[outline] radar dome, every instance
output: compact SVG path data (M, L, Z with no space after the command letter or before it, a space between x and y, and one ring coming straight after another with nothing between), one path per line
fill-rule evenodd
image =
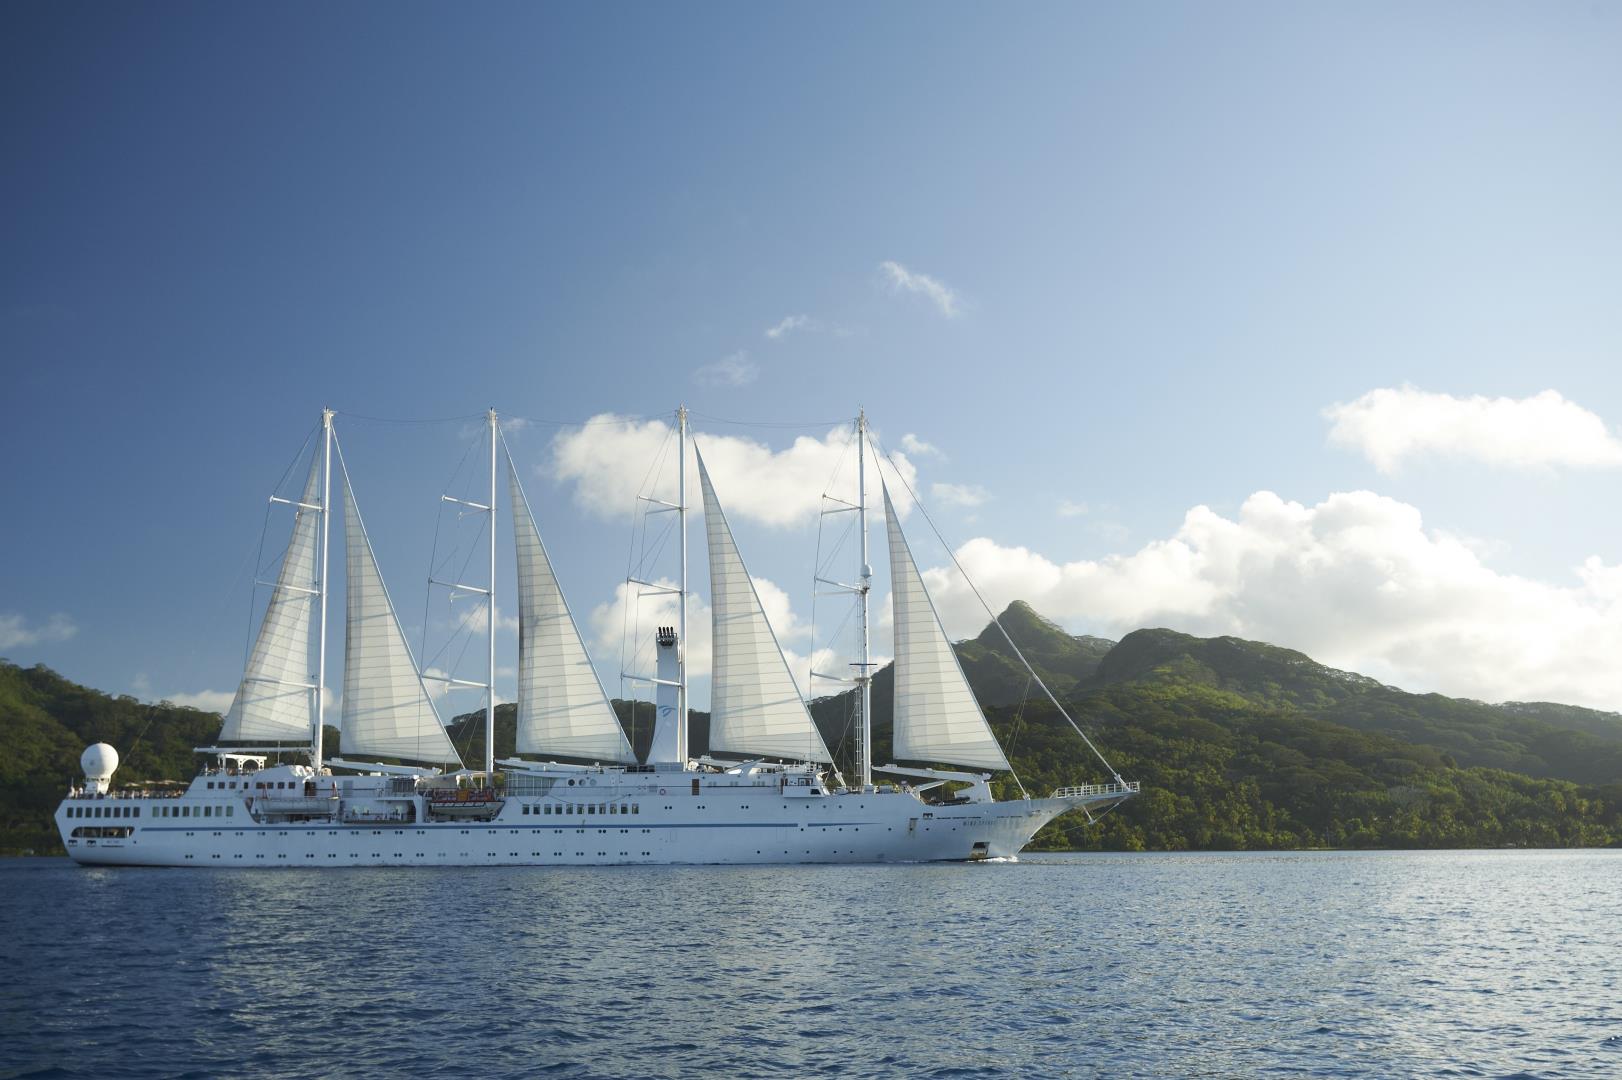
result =
M104 782L108 781L119 765L119 755L111 745L104 743L96 743L87 748L81 756L81 766L86 779Z

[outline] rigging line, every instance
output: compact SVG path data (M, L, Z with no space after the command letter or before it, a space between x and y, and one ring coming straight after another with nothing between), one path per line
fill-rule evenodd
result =
M1032 675L1028 674L1027 684L1022 692L1020 701L1015 714L1007 752L1011 761L1014 748L1023 729L1024 714L1029 701L1029 692L1032 680ZM1029 795L1016 773L1014 777L1016 783L1020 788L1022 795L1028 799Z
M280 493L321 427L317 425L311 429L271 490L275 495ZM270 518L274 504L267 502L265 507L260 539L253 557L256 584L253 591L256 597L258 590L257 579L264 576L264 552ZM244 671L250 659L254 638L254 618L256 603L250 602L248 612L243 663ZM233 592L242 572L240 567L231 587ZM278 558L285 556L287 548L283 548ZM274 591L270 600L275 601ZM297 495L302 498L302 490ZM292 545L289 539L288 549Z
M835 544L825 565L822 558L823 542L827 512L819 512L816 549L813 566L813 580L811 584L811 602L810 625L812 645L808 666L807 688L810 689L815 669L817 605L819 592L817 578L824 576L828 567L843 549L844 544L855 524L854 519L848 523ZM847 420L850 426L843 451L836 456L833 468L824 489L819 509L824 505L845 464L856 435L857 420ZM840 625L840 631L846 625L860 600L859 596ZM839 630L829 637L830 647Z
M640 567L637 558L640 534L642 550L646 551L645 535L647 515L641 512L640 499L643 491L649 488L652 478L667 452L673 433L667 428L665 437L644 475L630 506L630 521L626 576L626 590L621 602L622 628L620 655L620 696L626 698L626 675L636 658L636 647L632 642L633 637L640 629L640 596L635 597L636 612L634 622L632 616L633 599L630 588L630 579L636 576L648 576L639 573ZM634 695L640 692L640 687L633 687L631 696L633 720L638 699Z
M426 697L427 690L422 677L422 667L416 656L410 653L409 642L399 621L398 609L390 596L374 551L371 547L369 535L358 512L358 499L354 499L352 483L338 437L334 430L332 437L332 448L338 464L344 491L348 493L355 507L360 536L372 563L376 567L384 598L392 616L397 633L411 663L419 687ZM346 680L349 673L346 665L345 674ZM436 706L433 713L439 719ZM348 554L348 546L346 542L346 559ZM420 714L420 700L417 707Z
M373 416L345 411L334 410L335 414L349 419L368 422L413 425L443 424L463 422L484 418L484 414L480 413L447 417L423 418L402 418Z
M504 412L502 418L508 421L516 420L525 423L560 428L584 428L590 426L627 426L662 419L666 413L642 415L602 414L582 420L561 420L523 416Z
M689 416L711 422L746 427L791 429L792 428L808 429L840 426L850 422L849 418L840 418L832 420L804 421L774 421L733 419L706 414L690 409Z
M1018 658L1048 698L1118 783L1126 784L1123 778L1064 707L1017 646L962 565L955 551L947 541L932 517L891 456L873 440L874 450L887 461L944 548L955 567Z

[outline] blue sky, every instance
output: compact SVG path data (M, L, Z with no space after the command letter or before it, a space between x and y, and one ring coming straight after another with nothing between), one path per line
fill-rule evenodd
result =
M265 498L323 407L332 406L384 571L407 622L419 627L438 496L465 448L466 423L380 422L502 413L574 424L604 413L657 418L688 402L698 431L783 449L865 406L889 446L908 435L939 450L908 455L940 523L999 604L1020 595L1073 629L1116 636L1142 624L1270 639L1407 686L1485 698L1540 697L1622 708L1622 682L1608 670L1622 642L1618 257L1622 249L1622 9L1584 4L674 6L12 4L0 14L1 191L0 354L6 386L0 654L144 698L229 694L240 672ZM511 436L543 529L581 620L612 599L625 567L625 521L588 512L589 481L560 474L557 442L580 429L534 422ZM755 482L733 495L716 471L746 558L806 619L815 523L772 524ZM936 576L943 617L965 635L978 619L962 589ZM920 561L942 568L945 552L918 538ZM569 443L617 462L624 445Z

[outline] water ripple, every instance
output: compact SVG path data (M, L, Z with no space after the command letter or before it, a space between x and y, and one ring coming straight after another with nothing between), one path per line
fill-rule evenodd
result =
M1622 1065L1621 952L1614 943L1622 915L1622 851L1033 856L992 867L226 870L85 870L55 859L0 862L0 1077L363 1077L470 1072L484 1077L919 1076L935 1077L1120 1076L1615 1076Z

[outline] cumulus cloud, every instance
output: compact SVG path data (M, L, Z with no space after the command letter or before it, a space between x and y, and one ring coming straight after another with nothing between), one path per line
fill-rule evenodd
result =
M881 263L879 268L893 292L910 294L922 296L935 306L945 318L953 318L961 314L961 300L956 291L939 280L928 275L912 271L895 261L886 261Z
M989 498L989 492L982 486L938 482L931 485L930 493L934 502L942 506L960 508L973 508L983 505Z
M0 613L0 649L31 646L43 643L56 643L68 640L77 634L78 628L73 619L65 613L51 614L44 623L32 623L19 613Z
M744 436L699 434L695 436L726 512L733 521L746 520L775 527L804 526L821 511L823 493L849 501L856 500L856 470L852 429L841 425L820 438L802 436L780 451ZM575 502L584 510L609 520L623 520L639 493L674 501L677 473L672 425L664 420L632 421L606 414L593 418L580 428L560 433L554 441L549 474L557 481L573 485ZM916 482L916 469L904 453L896 453L895 464L910 485ZM912 506L904 490L891 490L899 512L905 516ZM698 500L696 469L690 462L691 499Z
M476 605L467 609L464 615L459 617L456 624L457 628L481 636L485 634L488 624L488 608L482 598L477 600ZM498 603L496 610L496 625L498 633L518 634L519 620L517 615L504 612ZM463 597L459 602L464 603L475 602L472 598Z
M1090 512L1089 504L1065 499L1061 499L1057 507L1057 512L1060 517L1069 518L1084 516Z
M627 673L653 675L656 664L653 636L656 626L677 626L677 596L671 591L677 584L669 578L658 578L653 589L630 582L619 584L611 599L593 608L585 629L592 641L591 649L604 671L611 671L624 655ZM807 690L808 672L813 664L826 673L838 666L834 651L827 648L808 649L814 632L812 626L797 615L787 593L768 578L751 577L794 679L804 694ZM711 608L701 595L689 597L687 656L689 680L709 679L712 668ZM826 694L828 687L819 680L817 690ZM695 697L694 707L703 707L701 700Z
M901 440L901 447L907 453L916 457L930 456L945 459L945 454L937 447L923 440L912 433L905 433Z
M819 328L819 324L808 316L801 314L787 316L774 326L765 330L765 336L772 340L780 340L797 331L813 331Z
M983 537L967 541L956 554L995 609L1021 598L1070 627L1116 636L1143 626L1165 626L1200 635L1231 634L1297 648L1324 662L1416 689L1489 700L1548 699L1612 709L1622 706L1622 670L1613 661L1622 651L1622 568L1593 557L1577 569L1570 584L1552 584L1501 572L1489 566L1475 544L1425 527L1416 507L1366 491L1336 493L1311 508L1264 491L1251 496L1232 520L1202 506L1188 512L1178 533L1128 554L1061 564L1023 547L1005 547ZM956 571L937 568L924 573L950 633L970 635L987 621L983 610Z
M693 380L701 385L721 387L740 387L756 381L759 373L758 367L749 359L746 351L740 350L717 361L697 368L692 374Z
M1330 442L1363 453L1381 472L1392 473L1408 458L1428 455L1473 460L1491 465L1524 468L1560 466L1581 467L1614 467L1622 464L1622 441L1610 432L1600 417L1551 389L1523 399L1451 396L1407 386L1375 389L1348 403L1336 403L1323 410L1331 424Z

